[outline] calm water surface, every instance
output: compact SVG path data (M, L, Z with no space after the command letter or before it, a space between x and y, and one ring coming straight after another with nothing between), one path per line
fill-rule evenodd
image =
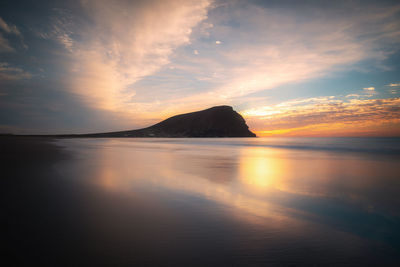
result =
M40 244L44 251L51 243L63 249L52 251L58 258L52 260L70 259L72 265L85 262L109 265L128 265L235 266L239 265L270 266L395 266L400 263L400 139L346 138L292 138L220 139L134 139L64 139L55 142L71 156L53 164L51 177L52 185L45 190L55 192L56 204L43 214L48 215L54 211L60 221L52 222L50 229L57 237L44 235L50 243Z

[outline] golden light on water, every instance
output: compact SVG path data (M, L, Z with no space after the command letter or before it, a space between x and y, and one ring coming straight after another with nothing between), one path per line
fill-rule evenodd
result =
M279 187L283 173L283 163L281 159L272 157L274 150L267 150L255 148L240 148L238 152L227 156L225 148L218 148L213 152L219 156L212 158L204 157L203 152L188 150L183 146L176 145L184 150L170 152L171 144L163 144L156 154L152 153L153 144L146 144L138 149L136 142L124 142L124 148L119 141L109 141L106 146L114 146L114 151L103 147L98 159L101 163L91 176L95 184L110 192L132 195L136 191L144 188L154 190L168 190L186 195L197 196L231 207L234 215L242 217L242 211L255 216L243 216L248 220L256 220L255 218L267 217L282 218L278 207L262 199L262 192ZM151 167L157 162L158 168ZM205 151L211 152L206 147Z
M240 181L244 184L251 187L252 189L261 190L271 189L275 188L279 188L283 181L282 180L286 168L283 160L279 157L279 153L275 149L252 148L247 148L242 151L242 154L240 160Z
M314 197L323 199L347 196L350 200L369 204L370 201L362 196L354 196L354 193L341 191L339 196L333 188L340 188L346 186L355 190L371 190L374 186L374 180L364 179L374 172L377 176L386 173L386 177L397 177L395 173L387 172L386 168L377 169L376 164L363 162L364 168L354 168L360 161L351 155L344 159L323 151L308 151L260 146L233 146L228 149L224 146L196 145L162 142L140 142L133 140L106 140L97 152L93 161L86 166L93 166L92 172L87 174L91 182L111 193L136 196L136 192L149 192L168 191L180 195L202 198L229 207L233 215L243 214L254 215L258 217L281 217L282 201L290 201L290 199ZM261 138L255 143L263 144L266 142ZM246 215L247 219L253 220L253 216ZM394 169L389 166L388 170Z

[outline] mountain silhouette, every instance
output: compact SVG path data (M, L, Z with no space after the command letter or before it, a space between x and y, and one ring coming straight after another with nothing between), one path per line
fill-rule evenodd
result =
M243 117L230 106L216 106L211 108L200 111L173 116L152 126L141 129L124 131L101 133L70 135L67 136L86 137L256 137L256 135L250 131Z

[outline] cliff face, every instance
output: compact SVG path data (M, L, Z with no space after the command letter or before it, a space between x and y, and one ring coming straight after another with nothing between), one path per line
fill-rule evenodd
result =
M205 110L173 116L150 127L136 130L95 134L84 135L90 137L255 137L256 135L249 130L243 117L235 111L229 106L217 106Z

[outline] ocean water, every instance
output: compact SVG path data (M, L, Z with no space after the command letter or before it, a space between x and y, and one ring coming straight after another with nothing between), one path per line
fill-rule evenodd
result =
M41 263L57 263L110 265L203 266L399 266L400 262L400 139L394 138L247 138L189 139L105 138L101 139L60 139L52 143L68 156L51 164L51 173L41 176L42 169L31 171L27 175L44 179L38 191L51 196L34 206L30 215L36 226L22 234L27 239L32 238L21 250L32 248Z

